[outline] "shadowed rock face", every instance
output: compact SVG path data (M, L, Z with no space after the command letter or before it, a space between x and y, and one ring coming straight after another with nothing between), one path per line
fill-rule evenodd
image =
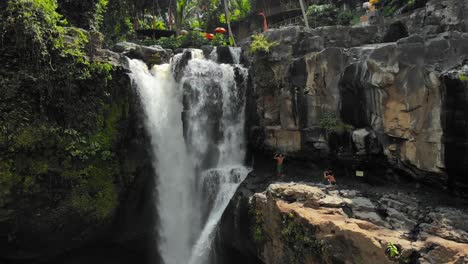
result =
M444 133L459 129L442 122L442 114L446 109L444 94L443 74L458 65L463 64L468 46L468 33L447 32L434 36L423 36L413 35L392 43L362 45L368 43L367 38L360 39L361 45L348 49L340 48L352 45L353 41L344 43L328 40L330 44L324 44L323 49L296 56L294 52L297 43L305 40L300 37L295 41L291 36L301 36L300 29L291 27L287 33L270 33L270 38L287 46L272 50L268 56L255 56L251 69L255 87L258 122L253 129L251 141L258 149L280 150L317 161L323 160L323 156L317 157L317 153L327 154L331 157L353 157L356 166L364 160L379 160L383 157L388 161L388 168L401 169L418 180L447 183L446 156L444 150ZM359 129L370 129L373 138L358 139L357 137L343 136ZM466 136L460 135L457 141L466 141ZM357 140L369 142L364 145ZM454 151L463 155L463 150ZM339 47L326 47L335 44Z
M468 133L468 127L467 123L468 117L467 97L468 89L468 81L462 80L466 74L466 66L465 68L453 71L443 75L442 81L444 88L443 98L444 104L443 121L444 125L445 161L446 166L449 177L449 183L455 190L457 185L466 188L468 185L468 178L465 176L468 175L468 146L466 141L466 137Z

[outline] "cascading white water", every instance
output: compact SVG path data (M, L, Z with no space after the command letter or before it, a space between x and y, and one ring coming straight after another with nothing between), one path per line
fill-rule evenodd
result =
M241 48L237 47L229 47L232 58L233 58L234 64L239 64L240 62Z
M154 66L150 73L143 62L136 60L130 60L131 77L137 87L146 115L146 126L151 138L151 142L156 159L153 165L156 169L157 179L157 207L160 220L159 237L159 250L166 264L175 264L186 263L190 256L194 231L191 227L192 223L191 218L195 213L192 198L195 194L194 186L195 182L193 167L188 155L183 135L182 122L180 115L182 108L182 93L178 88L172 76L170 65Z
M248 169L243 166L245 151L244 133L245 83L247 72L243 67L215 63L204 58L202 50L192 50L191 58L182 74L178 85L174 80L170 72L180 60L181 55L175 57L171 65L156 66L149 72L144 63L130 59L131 76L138 89L146 115L146 127L149 131L156 160L154 164L158 177L157 184L157 207L160 220L159 233L159 250L165 264L207 264L216 227L224 211L239 185L248 174ZM237 64L240 50L230 50ZM245 81L239 85L238 78ZM185 117L182 123L181 112Z

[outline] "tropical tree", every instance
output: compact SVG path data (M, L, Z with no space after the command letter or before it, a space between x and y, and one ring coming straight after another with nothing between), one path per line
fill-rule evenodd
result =
M227 26L228 26L229 35L232 42L233 46L236 46L236 44L232 31L230 22L229 5L229 0L224 0L225 13Z
M177 2L176 23L178 28L183 28L189 25L191 21L197 18L197 14L200 9L199 6L199 1L191 0L178 0Z

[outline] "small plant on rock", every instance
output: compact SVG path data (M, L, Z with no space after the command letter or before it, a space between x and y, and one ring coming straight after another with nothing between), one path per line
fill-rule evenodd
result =
M269 53L270 49L278 45L278 43L276 42L269 42L265 36L266 35L258 34L257 35L253 35L252 38L253 40L250 46L250 51L253 53L263 52L264 53Z
M340 132L349 131L353 129L354 128L350 125L345 123L333 112L325 112L320 116L319 123L320 126L329 132Z
M459 76L459 80L462 81L468 81L468 75L466 74L460 73Z
M393 260L393 258L397 258L400 254L399 247L392 242L391 242L387 244L386 252Z

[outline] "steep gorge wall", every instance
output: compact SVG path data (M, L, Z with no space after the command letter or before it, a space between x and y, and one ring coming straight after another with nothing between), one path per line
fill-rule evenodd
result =
M426 25L421 25L418 32L407 37L401 36L397 42L380 43L390 29L373 26L352 28L339 26L319 28L310 30L295 27L267 32L268 39L280 43L267 54L251 54L251 72L255 96L249 106L256 111L251 117L250 141L254 149L265 152L284 151L292 157L304 158L314 162L339 161L346 163L347 173L353 175L355 169L364 170L372 178L381 178L386 175L403 173L423 181L465 188L468 181L459 175L466 174L463 163L454 164L451 159L456 155L461 160L466 160L464 147L454 148L448 141L466 145L466 125L462 120L466 110L461 106L466 85L462 68L468 57L468 34L458 31L449 31L430 35L425 29L432 28L436 33L448 29L464 30L466 20L454 15L449 26L447 21L434 19L454 11L452 5L458 6L465 12L463 1L447 2L445 8L431 0L425 8L416 11L410 22L400 21L406 27L421 18L416 15L425 10ZM372 171L375 164L382 164L376 171ZM446 112L456 117L445 119ZM439 27L434 29L436 22Z

